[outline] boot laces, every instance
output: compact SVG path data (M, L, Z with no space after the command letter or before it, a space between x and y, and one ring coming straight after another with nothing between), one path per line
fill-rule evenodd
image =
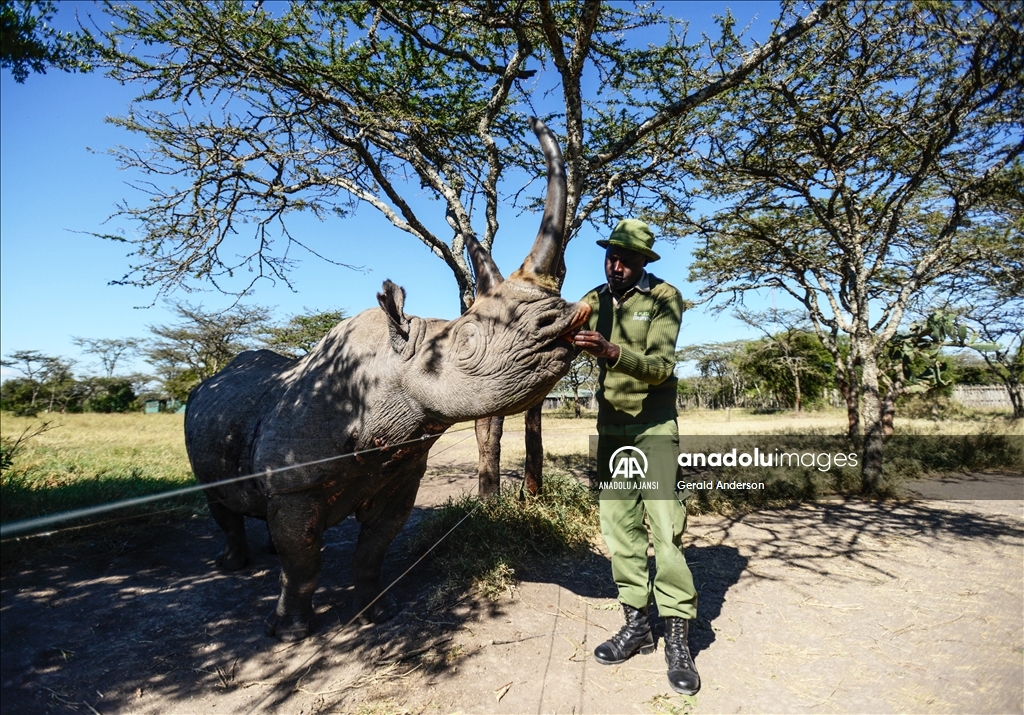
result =
M635 631L635 624L627 623L613 636L612 640L620 650L624 650Z
M666 640L666 650L673 668L677 665L689 670L694 669L687 642L683 639L684 628L680 625L670 624L668 636Z

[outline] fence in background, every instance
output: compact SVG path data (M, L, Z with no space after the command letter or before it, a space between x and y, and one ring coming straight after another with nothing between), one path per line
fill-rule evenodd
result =
M955 385L951 396L953 400L968 408L995 409L1012 409L1012 405L1006 388L1001 385Z

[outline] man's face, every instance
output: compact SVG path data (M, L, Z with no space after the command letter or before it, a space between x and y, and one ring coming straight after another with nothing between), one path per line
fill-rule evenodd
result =
M609 285L614 292L621 293L632 287L639 279L648 261L646 257L639 253L613 246L606 249L605 265L606 277Z

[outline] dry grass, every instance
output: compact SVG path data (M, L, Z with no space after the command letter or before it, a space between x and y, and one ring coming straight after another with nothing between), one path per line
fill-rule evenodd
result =
M15 417L5 412L0 420L0 432L6 441L15 439L27 428L49 419L54 428L26 442L15 457L13 467L3 474L0 516L6 521L168 490L194 482L183 443L183 414L88 414L46 415L40 418ZM733 434L798 433L839 434L845 430L845 413L837 410L795 414L756 415L746 410L722 411L685 411L679 417L680 434ZM544 450L553 463L567 466L570 461L587 459L590 436L596 434L596 418L592 415L577 419L546 412L544 419ZM974 419L940 421L897 419L899 432L917 434L974 434L981 433L1024 434L1024 425L998 416L980 416ZM463 423L450 429L434 447L431 465L473 469L478 455L471 423ZM519 469L525 460L524 423L522 415L506 418L501 461L506 469ZM190 504L199 505L202 497L192 497Z
M30 426L45 421L52 422L52 429L29 442L19 456L17 467L22 469L35 468L56 469L55 461L79 465L75 471L85 474L128 468L132 466L146 467L167 476L178 475L183 471L190 471L184 445L183 414L52 414L34 418L16 417L4 412L0 424L0 436L13 439Z
M49 420L52 429L25 442L14 457L13 466L2 476L0 510L4 522L164 491L194 483L183 442L183 416L179 414L85 414L49 415L38 418L15 417L5 413L0 421L0 433L5 440L14 440L27 428ZM192 505L202 502L201 496L192 495L183 502Z
M546 558L566 555L587 549L598 528L596 495L573 477L555 472L547 472L544 490L536 497L518 495L514 489L507 489L482 501L472 496L449 500L426 516L418 525L412 551L422 553L437 544L430 556L436 572L445 574L445 579L428 598L430 606L438 606L456 595L461 596L471 586L492 600L508 590L515 584L517 570L537 557ZM490 544L489 548L481 551L464 549L465 543ZM458 539L442 540L457 524L461 524Z
M844 434L847 427L846 411L834 410L796 413L754 414L749 410L691 410L680 413L678 420L680 435L738 435L788 433ZM596 415L591 414L579 419L561 416L556 413L545 413L543 420L544 451L550 458L582 456L589 454L589 437L596 434ZM1011 421L998 414L981 416L971 419L946 420L937 422L926 419L897 419L895 425L898 432L906 434L933 434L964 435L984 433L1024 434L1024 423ZM475 465L477 458L476 442L472 437L473 423L464 423L455 426L439 440L432 453L431 466ZM524 421L522 414L505 419L502 443L502 468L522 464L525 458Z

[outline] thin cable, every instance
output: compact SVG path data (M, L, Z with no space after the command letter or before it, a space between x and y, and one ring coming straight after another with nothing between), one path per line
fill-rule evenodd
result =
M56 529L19 536L14 536L1 540L0 543L9 543L31 538L52 536L66 532L115 523L131 519L137 519L177 511L186 508L185 504L167 509L150 511L112 519ZM464 442L474 435L470 434L435 452L432 456L442 453ZM152 495L153 499L173 497L177 492L163 492L159 495ZM448 433L455 434L466 431L468 427ZM198 487L189 487L187 489L194 490ZM206 488L205 485L197 488ZM67 515L74 512L66 512Z
M485 501L478 501L476 505L459 520L450 530L440 537L437 541L400 575L396 578L362 609L339 630L344 630L354 622L369 608L405 576L442 542L449 535L473 514Z
M440 438L443 435L426 435L401 442L333 456L298 464L269 469L262 472L228 478L220 481L194 485L140 497L62 512L57 514L32 518L0 526L0 539L12 536L65 521L87 517L119 509L146 504L184 494L200 491L254 478L265 477L291 470L325 463L348 457L363 455L400 446L406 444ZM467 427L449 433L453 434L473 429L475 427Z
M11 537L4 539L0 543L6 544L41 537L49 537L68 532L113 524L136 519L140 519L191 509L189 505L179 505L170 508L144 512L100 521L91 522L75 526L70 526L52 530Z

